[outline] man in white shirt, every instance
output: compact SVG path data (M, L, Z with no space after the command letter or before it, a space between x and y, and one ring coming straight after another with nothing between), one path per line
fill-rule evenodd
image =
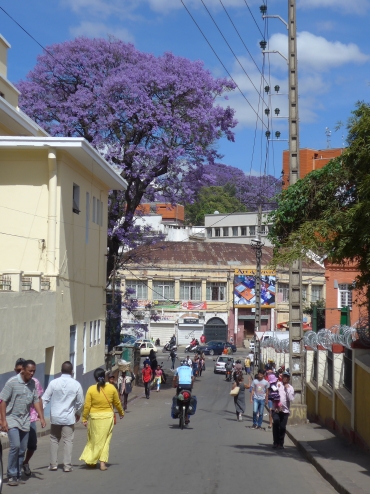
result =
M57 460L59 442L62 436L64 444L64 472L68 472L72 471L71 459L73 446L74 430L74 426L80 417L84 401L84 397L82 388L80 384L72 378L73 370L73 366L71 362L67 361L62 364L61 370L62 376L50 382L43 396L43 403L44 409L50 401L51 403L51 414L50 451L50 463L49 470L56 471L58 467L58 458Z

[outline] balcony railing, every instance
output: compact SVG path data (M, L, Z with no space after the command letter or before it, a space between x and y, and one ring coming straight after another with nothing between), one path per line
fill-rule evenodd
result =
M21 284L22 288L22 291L27 291L32 290L32 278L30 277L26 277L22 276Z
M47 277L41 277L41 291L49 291L51 286L51 279Z
M4 275L0 275L0 291L11 291L11 277L9 276Z

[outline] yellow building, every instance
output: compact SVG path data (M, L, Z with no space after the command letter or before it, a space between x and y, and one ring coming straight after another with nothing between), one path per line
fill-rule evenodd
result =
M255 323L255 306L254 277L256 269L256 255L251 245L237 243L165 242L160 245L156 245L143 255L140 264L133 264L120 272L123 288L131 288L134 292L133 297L139 300L139 306L134 314L122 312L123 332L146 324L151 338L155 339L159 338L164 344L174 333L180 345L184 345L193 337L199 338L203 333L208 341L212 339L232 340L240 347L254 337ZM262 246L261 323L260 331L275 330L278 322L288 320L286 311L288 306L287 300L276 305L276 299L285 287L286 280L284 270L275 273L268 269L272 256L272 247ZM303 282L308 284L315 275L318 283L324 284L324 270L318 266L304 265ZM157 321L153 321L152 316L156 315Z
M0 36L0 295L0 388L13 373L15 359L22 357L36 361L38 378L44 384L60 372L61 362L71 360L75 366L75 376L85 387L91 383L91 371L104 364L105 346L105 300L108 194L111 189L124 190L127 184L84 139L50 137L18 108L18 92L7 79L6 56L9 44Z

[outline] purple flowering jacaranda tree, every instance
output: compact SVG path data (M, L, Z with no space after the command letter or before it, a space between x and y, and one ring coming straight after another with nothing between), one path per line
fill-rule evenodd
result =
M118 255L121 245L134 247L136 230L133 220L135 211L144 195L150 196L158 192L171 203L192 199L200 184L204 166L218 158L216 143L222 136L232 141L235 137L232 130L235 126L234 110L216 103L225 93L234 89L234 83L224 78L214 78L201 61L192 61L167 53L159 57L138 51L134 46L115 39L90 39L82 37L73 40L49 46L43 55L39 56L35 67L17 87L21 92L20 107L53 136L73 136L84 137L113 165L117 166L129 185L125 193L111 192L109 210L109 238L108 277L113 268L114 256Z

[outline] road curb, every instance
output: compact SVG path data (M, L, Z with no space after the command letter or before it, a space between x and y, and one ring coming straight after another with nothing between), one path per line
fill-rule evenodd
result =
M294 434L294 429L290 428L286 428L286 433L301 453L317 470L322 476L326 480L332 485L335 490L341 494L367 494L363 489L359 487L346 477L338 470L330 465L331 460L329 460L322 456L317 450L310 446L307 442L298 440Z
M43 429L39 431L37 431L37 437L40 438L50 434L51 429L49 420L47 419L46 418L47 424L47 426ZM1 443L3 450L8 449L9 449L10 445L9 441L8 439L1 436L0 437ZM144 395L142 394L144 393L140 394L134 395L129 399L128 398L128 403L132 402Z

